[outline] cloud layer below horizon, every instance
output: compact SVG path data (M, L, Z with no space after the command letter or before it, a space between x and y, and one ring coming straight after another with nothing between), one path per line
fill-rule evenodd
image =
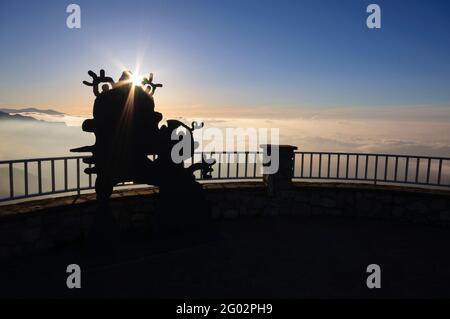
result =
M272 114L263 110L254 116L232 117L187 117L179 119L189 124L193 120L205 122L205 128L214 127L224 130L228 128L278 128L280 132L280 143L296 145L302 151L332 151L381 153L423 155L450 157L450 110L446 108L423 108L374 109L363 112L357 109L345 108L318 111L312 110L300 112L284 110L277 113L272 110ZM94 143L94 136L81 131L80 126L84 117L78 116L56 116L44 114L27 114L38 119L50 122L65 122L68 126L47 123L3 122L0 128L0 135L3 141L0 147L0 159L40 157L69 155L70 148ZM244 109L242 114L246 114Z

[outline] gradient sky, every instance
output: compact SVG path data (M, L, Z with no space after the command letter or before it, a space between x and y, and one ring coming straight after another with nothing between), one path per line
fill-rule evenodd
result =
M450 110L450 1L375 0L283 1L242 0L124 1L73 1L81 6L82 29L66 28L68 1L1 1L0 6L0 106L53 108L72 114L90 115L93 98L90 88L81 84L82 80L90 80L87 71L103 69L117 80L123 67L134 70L137 60L141 63L141 73L154 72L156 81L165 84L156 94L157 109L165 114L239 116L240 112L261 112L268 109L282 114L288 108L297 110L348 107L367 108L420 107L445 107ZM369 30L366 26L366 6L371 3L380 4L382 11L382 30Z

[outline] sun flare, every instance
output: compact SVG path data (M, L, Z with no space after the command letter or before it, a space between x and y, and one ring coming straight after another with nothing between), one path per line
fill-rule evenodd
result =
M141 76L137 74L131 74L130 81L133 85L134 86L141 86L142 84L142 76Z

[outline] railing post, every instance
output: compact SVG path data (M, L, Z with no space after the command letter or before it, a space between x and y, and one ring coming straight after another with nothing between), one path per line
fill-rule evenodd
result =
M77 170L76 175L77 173L77 195L79 196L81 193L81 188L80 190L81 185L80 180L80 158L77 158L76 160Z
M9 163L9 175L10 199L14 199L14 177L13 164L11 163Z
M292 179L294 175L294 164L295 156L294 151L297 150L297 146L285 145L277 145L265 144L260 146L263 150L263 180L269 195L275 195L281 191L288 189L292 187Z

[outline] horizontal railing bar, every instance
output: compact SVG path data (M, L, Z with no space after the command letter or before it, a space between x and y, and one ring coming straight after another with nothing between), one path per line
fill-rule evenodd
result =
M295 151L294 154L300 154L311 155L309 154L318 155L320 154L325 155L347 155L354 156L358 155L363 156L368 156L389 157L410 158L418 158L423 159L440 160L438 159L446 160L450 161L450 157L439 157L433 156L411 155L401 155L395 154L373 153L355 153L351 152L347 153L343 152L326 152L304 151Z
M448 185L438 184L432 183L434 184L420 183L422 182L416 183L411 181L407 182L402 182L391 180L385 181L380 179L376 180L372 178L368 179L356 179L352 178L346 179L345 177L337 178L328 178L310 177L302 178L294 176L292 180L318 180L339 181L364 181L369 183L370 182L373 186L373 182L377 181L377 185L380 184L380 185L387 184L394 184L399 185L403 184L416 185L425 186L440 187L450 188L450 184Z
M33 162L58 160L73 159L82 159L90 156L68 156L66 157L58 157L38 158L23 159L7 160L1 160L0 163L1 164L16 163Z
M194 152L194 155L201 154L207 154L211 155L218 154L263 154L263 152L261 151L217 151L213 152Z

